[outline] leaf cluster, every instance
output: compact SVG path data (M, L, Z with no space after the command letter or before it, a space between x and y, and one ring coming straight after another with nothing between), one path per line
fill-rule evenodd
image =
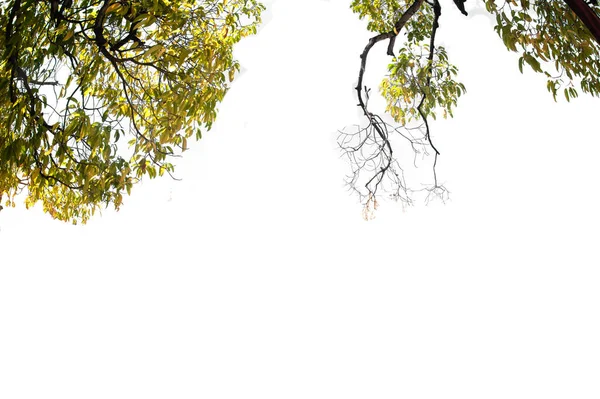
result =
M186 149L190 138L200 138L203 130L210 129L216 117L218 103L223 99L240 65L233 57L233 46L244 37L255 33L264 7L255 0L183 1L153 0L101 0L57 1L10 0L0 5L0 57L0 158L0 198L4 193L13 207L15 195L26 188L28 207L41 200L45 211L59 219L85 222L101 205L120 208L124 192L129 193L133 185L145 176L152 178L173 172L172 158Z
M487 10L496 17L495 29L509 50L521 53L519 60L519 68L522 72L525 63L535 72L542 73L548 78L547 87L555 99L561 88L567 101L578 96L577 85L583 92L596 96L600 96L600 46L589 31L564 1L549 1L513 0L501 1L485 0ZM589 4L596 13L600 12L600 5Z
M370 1L366 0L353 0L351 4L351 9L358 14L361 19L366 18L368 21L367 28L369 31L381 33L393 30L394 25L400 14L406 10L410 4L405 0L374 0Z
M410 45L402 48L389 66L389 76L384 79L380 86L381 92L386 100L387 106L386 110L395 120L403 125L421 117L417 108L421 105L421 110L424 115L430 116L436 119L436 114L440 109L443 117L453 116L452 111L456 105L458 99L466 90L463 84L455 80L457 73L457 68L449 63L445 48L440 46L436 47L433 59L429 60L429 45L419 45Z
M446 50L439 46L432 48L429 43L433 32L434 12L432 5L425 2L407 23L405 27L405 43L388 66L389 74L381 83L380 90L387 103L386 110L395 120L403 125L420 117L419 106L424 118L431 115L434 119L441 110L443 117L451 116L458 99L466 90L463 84L456 80L458 68L449 62ZM413 1L383 0L378 1L356 0L352 4L353 11L359 14L359 17L368 19L368 29L380 33L393 31L395 23L410 6Z

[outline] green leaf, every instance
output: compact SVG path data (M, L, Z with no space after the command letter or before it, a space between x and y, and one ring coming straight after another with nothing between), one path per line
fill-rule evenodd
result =
M98 208L113 202L117 209L121 204L123 191L129 192L146 172L151 179L172 170L168 159L178 155L173 149L187 148L187 142L182 145L180 132L211 127L216 118L216 108L228 89L227 73L232 77L239 65L233 56L234 46L244 37L256 32L263 6L254 0L176 1L112 1L103 9L105 3L84 0L67 9L68 16L55 25L50 14L50 2L14 1L0 2L0 108L0 165L12 165L0 168L0 195L11 197L27 183L27 205L41 202L45 211L59 220L85 222ZM57 80L55 84L58 99L53 103L36 82ZM24 90L23 79L6 67L9 63L18 65L27 75L32 90ZM98 21L102 22L103 41L95 36ZM123 135L131 147L116 148ZM130 153L127 161L116 154ZM96 18L102 11L106 14L103 20Z

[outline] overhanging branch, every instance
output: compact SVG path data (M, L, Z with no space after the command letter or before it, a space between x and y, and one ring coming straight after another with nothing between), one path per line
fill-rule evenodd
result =
M592 9L584 0L564 0L569 7L578 17L585 25L592 34L598 43L600 43L600 19L596 13Z

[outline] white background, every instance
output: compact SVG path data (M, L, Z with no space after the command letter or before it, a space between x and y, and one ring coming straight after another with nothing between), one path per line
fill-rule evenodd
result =
M472 14L466 19L446 0L439 34L468 89L452 120L434 122L432 132L440 153L438 176L452 193L447 205L418 206L404 210L397 202L383 202L373 221L362 221L360 204L342 186L348 167L336 148L336 130L358 122L354 89L360 54L370 34L349 10L349 0L282 0L268 3L267 22L257 36L244 40L235 51L245 69L222 104L217 125L186 153L177 173L184 181L155 180L136 188L119 213L106 211L83 227L53 221L38 208L26 212L22 206L0 212L0 398L204 398L512 398L597 398L600 394L600 304L598 180L598 100L582 97L570 103L553 101L542 76L518 72L516 55L507 52L477 2L468 1ZM386 70L385 43L372 50L367 83L375 89Z

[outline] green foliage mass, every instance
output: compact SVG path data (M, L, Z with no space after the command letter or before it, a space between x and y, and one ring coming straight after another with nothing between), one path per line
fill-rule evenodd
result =
M522 72L525 62L536 72L542 73L548 77L547 87L556 100L557 94L561 88L567 100L578 95L577 86L584 92L596 96L600 96L600 46L586 27L564 1L545 1L515 0L499 2L486 0L486 9L496 17L496 30L509 50L521 53L518 66ZM597 14L600 10L600 5L589 5Z
M174 171L170 159L185 150L190 137L200 138L202 130L210 129L216 117L216 107L223 98L240 65L232 57L233 46L244 37L255 33L264 7L255 0L95 0L64 1L11 0L0 3L0 160L0 195L13 207L16 194L27 189L26 206L41 201L44 209L57 219L84 222L101 207L111 205L118 209L126 192L145 175L152 178Z
M189 137L200 138L202 131L210 128L216 117L216 110L240 66L232 57L233 46L244 37L255 33L264 7L255 0L9 0L0 3L0 179L0 198L14 207L16 193L27 190L26 206L42 202L44 210L60 220L85 221L100 207L111 205L118 209L134 184L145 176L152 178L174 171L169 159L186 150ZM495 29L508 49L520 53L518 66L522 72L525 64L548 78L547 87L554 97L562 90L567 100L578 95L578 89L595 96L600 95L600 47L586 27L563 1L484 0L486 8L496 19ZM402 28L405 39L389 66L389 73L380 86L389 113L402 124L420 117L450 116L465 88L456 78L458 69L450 61L444 47L432 45L436 1L415 0L419 8ZM414 0L352 0L351 9L368 22L367 29L380 34L394 32L396 24ZM590 5L595 12L600 11L600 6ZM448 0L443 6L454 6Z

